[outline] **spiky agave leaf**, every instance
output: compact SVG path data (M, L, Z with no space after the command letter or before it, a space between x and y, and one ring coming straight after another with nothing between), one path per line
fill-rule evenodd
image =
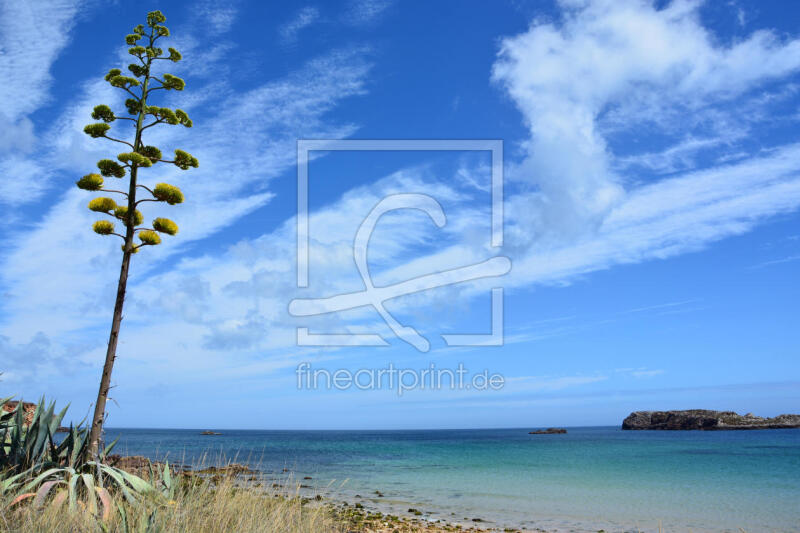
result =
M34 489L38 486L43 482L56 475L57 474L62 474L67 470L63 467L55 467L46 470L42 473L38 475L23 485L22 484L21 491L26 492Z
M68 479L69 503L69 508L71 511L75 511L77 507L77 485L79 478L75 472L69 472L70 469L64 469L71 474Z
M46 447L51 438L50 425L55 416L55 402L51 402L45 410L45 401L44 396L37 405L34 416L28 429L28 436L25 449L26 453L32 457L46 457Z
M103 507L103 512L100 518L104 521L109 519L113 508L111 495L107 489L103 487L95 487L98 497Z
M0 481L0 494L4 494L10 492L14 490L24 482L25 476L29 475L31 471L27 470L8 477Z
M126 485L124 478L121 474L122 470L106 465L93 462L89 462L88 464L93 467L99 469L101 473L115 482L115 490L119 490L125 499L130 503L134 503L136 499ZM143 480L144 483L147 483Z
M34 498L36 494L34 493L25 493L17 496L8 504L9 509L10 508L18 504L27 499Z
M47 497L53 488L66 482L62 480L51 480L42 484L36 492L36 495L33 504L34 508L41 508L46 500Z
M80 476L86 488L86 498L89 505L89 512L93 515L97 515L97 504L95 486L94 479L92 475L88 473L81 473Z

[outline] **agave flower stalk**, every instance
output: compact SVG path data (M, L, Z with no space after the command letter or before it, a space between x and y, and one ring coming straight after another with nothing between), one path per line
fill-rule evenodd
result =
M174 159L164 158L160 149L143 142L145 130L161 124L191 127L193 123L185 111L150 105L149 98L157 90L183 91L185 84L181 78L167 73L159 75L154 68L159 61L179 62L182 55L172 47L166 52L157 46L160 40L170 35L163 23L166 19L159 10L148 13L145 24L136 26L126 38L130 54L136 59L127 67L132 76L123 75L120 69L111 69L104 79L111 85L129 93L125 105L128 116L116 113L107 105L97 105L90 116L99 122L85 126L84 132L93 138L102 138L127 146L127 151L117 154L115 159L103 159L97 162L99 173L86 174L75 184L83 190L103 192L121 197L121 202L107 196L95 198L89 202L88 209L111 218L96 221L92 226L95 233L105 236L116 236L123 240L121 266L109 340L88 441L88 452L93 458L99 453L106 406L116 352L132 255L144 247L161 244L160 234L175 235L178 231L177 223L165 218L156 218L150 227L143 226L144 216L138 208L143 202L158 202L175 205L183 202L184 196L178 187L160 182L151 188L139 182L139 171L160 164L171 164L183 170L198 167L197 158L182 150L176 150ZM120 135L111 136L112 123L133 125L132 140L126 140ZM124 187L107 186L106 178L121 180L128 176L127 193ZM123 228L118 231L114 222L120 222Z

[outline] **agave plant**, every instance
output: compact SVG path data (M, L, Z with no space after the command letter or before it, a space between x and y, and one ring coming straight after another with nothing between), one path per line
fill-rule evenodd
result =
M21 472L32 468L41 463L55 460L56 454L64 454L69 446L54 447L53 435L58 429L68 407L55 414L55 401L46 406L44 397L37 405L30 424L26 424L24 402L19 401L13 411L6 413L3 407L8 403L9 399L0 400L0 411L4 412L0 418L0 443L0 471Z
M157 494L154 488L146 481L134 475L117 468L93 461L89 461L75 467L71 466L48 468L34 477L34 472L28 471L14 475L0 483L0 490L6 493L13 493L17 496L11 501L10 507L32 499L34 508L40 508L49 502L58 508L67 502L70 510L84 509L95 515L107 518L112 511L112 492L118 491L131 503L137 502L137 496L148 494Z
M116 440L104 449L97 460L88 461L88 432L82 422L76 427L70 426L64 439L57 445L53 436L59 427L67 408L56 414L54 402L47 406L43 398L37 405L30 424L25 423L24 403L20 401L15 410L0 417L0 431L2 435L0 450L0 496L16 495L10 503L11 507L31 500L34 507L41 507L47 503L60 506L67 502L72 510L82 507L94 514L107 517L112 510L111 492L120 492L129 502L134 502L137 496L148 494L159 494L156 488L141 478L117 468L105 464L106 457L116 444ZM166 476L166 487L171 487L171 478ZM0 402L0 410L6 403L6 399Z

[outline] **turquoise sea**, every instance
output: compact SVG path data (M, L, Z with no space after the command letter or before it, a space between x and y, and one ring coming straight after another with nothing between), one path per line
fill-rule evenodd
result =
M425 517L469 524L479 517L482 526L572 531L657 531L660 524L667 531L800 531L800 430L716 431L625 431L612 427L569 428L567 435L528 435L528 429L380 431L261 431L219 430L223 436L200 436L200 430L108 429L106 439L121 438L116 452L188 464L216 464L222 458L252 465L269 478L312 486L302 490L403 515L411 507L423 511Z

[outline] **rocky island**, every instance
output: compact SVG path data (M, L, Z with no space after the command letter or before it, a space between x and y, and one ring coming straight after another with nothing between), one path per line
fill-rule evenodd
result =
M568 430L561 428L546 428L548 429L531 431L530 430L529 434L566 434Z
M697 409L691 410L663 411L637 411L630 414L622 423L622 430L743 430L800 428L800 414L783 414L770 418L759 417L749 413L743 415L730 411L721 411Z

